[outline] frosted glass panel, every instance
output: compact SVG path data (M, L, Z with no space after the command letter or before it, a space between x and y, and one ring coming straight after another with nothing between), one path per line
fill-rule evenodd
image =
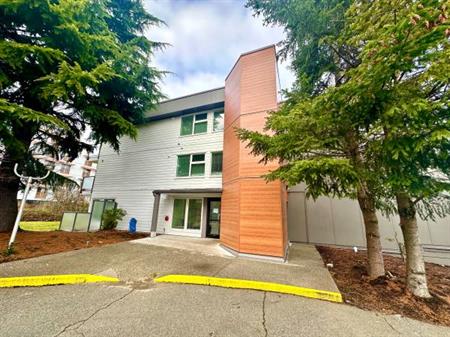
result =
M75 223L74 231L82 231L86 232L88 229L90 214L88 213L78 213L76 218Z
M104 201L102 200L95 200L93 203L91 214L91 220L89 230L92 231L96 231L100 229L101 222L101 218L103 213L104 205Z
M73 213L68 212L64 213L61 221L60 230L65 231L72 231L76 213Z
M104 210L107 210L115 208L116 204L114 200L106 200L105 202L105 206Z

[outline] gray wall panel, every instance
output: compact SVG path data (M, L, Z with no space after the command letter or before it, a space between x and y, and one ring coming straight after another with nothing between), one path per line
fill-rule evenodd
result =
M305 186L301 184L289 189L288 201L288 236L290 241L329 244L347 246L365 246L365 233L362 216L356 200L322 197L315 201L309 198L305 200ZM439 247L450 247L450 216L442 219L424 221L419 219L419 234L423 245ZM398 250L398 242L404 242L400 228L398 216L387 218L378 213L380 232L383 248L389 250Z
M358 204L351 200L347 199L330 199L331 203L333 218L333 223L336 241L335 241L337 245L342 245L349 246L353 245L360 246L364 245L365 239L365 233L364 233L362 217Z
M324 243L335 242L334 231L332 220L332 211L331 209L330 198L320 197L314 202L310 202L310 200L307 200L306 209L306 214L309 237L309 242Z
M306 223L305 200L305 194L300 192L293 192L289 194L289 203L291 203L295 206L290 208L288 203L288 224L296 224L289 229L289 233L299 241L306 242L308 241L308 235L306 229Z

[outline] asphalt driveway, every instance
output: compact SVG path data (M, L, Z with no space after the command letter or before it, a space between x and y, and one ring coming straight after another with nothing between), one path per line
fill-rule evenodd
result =
M194 249L181 249L145 243L129 242L9 263L0 265L0 276L78 273L92 273L119 277L122 282L115 284L90 284L27 288L0 289L0 336L244 336L450 336L450 329L395 316L384 315L361 310L347 305L267 292L174 284L156 284L151 280L156 276L171 274L194 274L252 279L299 285L323 290L336 289L327 271L316 257L312 247L293 247L289 263L281 264L220 256L205 247L204 252Z

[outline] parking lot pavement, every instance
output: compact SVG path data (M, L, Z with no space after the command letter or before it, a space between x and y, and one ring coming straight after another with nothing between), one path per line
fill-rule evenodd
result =
M218 336L334 336L450 336L450 329L403 318L365 311L346 305L288 295L250 290L220 288L204 286L173 284L157 284L152 281L155 277L170 274L187 274L243 278L318 288L337 287L326 278L331 278L311 247L297 246L292 249L289 263L281 264L204 254L198 251L127 242L123 243L13 262L0 264L0 277L51 274L89 273L118 277L122 282L107 284L90 284L27 288L0 289L0 336L203 336L207 337Z
M328 336L339 337L366 336L370 337L419 336L450 336L450 329L427 324L399 317L383 315L358 309L350 306L286 295L247 290L230 289L188 285L118 285L90 284L32 288L1 289L0 305L2 312L0 319L0 336L98 336L176 336L189 337L250 336L254 337L277 336L283 337L294 336Z

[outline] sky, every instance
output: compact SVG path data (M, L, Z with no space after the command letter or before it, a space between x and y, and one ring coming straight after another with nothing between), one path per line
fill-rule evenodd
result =
M244 7L245 2L240 0L144 0L144 5L147 11L165 22L168 26L154 27L145 34L152 40L171 44L162 52L156 52L153 65L159 69L172 72L165 77L161 86L164 94L169 98L173 98L201 91L224 86L225 79L240 54L269 45L279 43L284 37L284 30L280 27L268 27L263 25L262 18L254 17L250 9ZM289 89L295 77L288 68L288 62L278 64L281 89Z

